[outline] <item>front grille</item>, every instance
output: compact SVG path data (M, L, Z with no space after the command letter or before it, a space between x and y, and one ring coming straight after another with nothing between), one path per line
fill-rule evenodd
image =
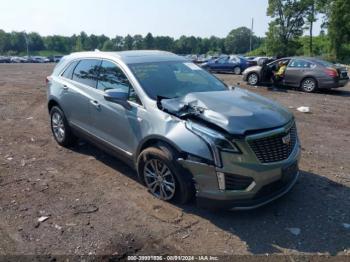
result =
M288 158L293 150L296 143L297 137L295 122L292 127L286 132L281 133L274 135L253 140L249 141L248 142L250 146L254 152L259 161L263 163L270 163L275 162L282 161ZM289 144L288 141L288 135L290 135Z
M242 176L231 174L225 174L225 182L226 190L244 190L254 181L253 178L249 177Z

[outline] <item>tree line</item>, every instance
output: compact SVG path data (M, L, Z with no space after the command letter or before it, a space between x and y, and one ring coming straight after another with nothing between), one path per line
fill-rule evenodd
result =
M88 35L84 32L69 37L56 35L52 36L41 36L37 33L13 32L6 32L0 29L0 54L6 54L13 55L25 53L28 44L30 52L34 52L45 50L49 50L56 53L65 54L73 52L99 49L105 51L117 51L139 49L157 49L169 51L179 54L238 53L243 54L249 51L249 44L251 34L253 48L259 47L263 39L253 35L249 28L241 27L231 31L226 38L221 38L213 36L209 38L205 38L190 36L182 36L177 39L167 36L153 36L150 32L146 36L138 35L117 36L112 39L104 35Z
M157 49L169 51L179 54L244 54L248 53L252 55L287 56L297 55L320 56L328 60L334 60L350 63L350 18L349 14L350 0L268 0L267 15L271 17L268 30L265 37L256 37L251 30L245 27L240 27L233 30L224 38L214 37L204 38L192 36L182 36L177 39L167 36L153 36L150 32L146 36L138 35L116 36L112 38L102 35L88 35L84 32L69 37L56 35L52 36L41 36L37 33L9 32L0 31L0 54L10 55L19 54L25 54L28 42L30 52L37 52L47 50L52 53L65 54L73 52L98 49L105 51L117 51L139 49ZM320 35L313 36L313 28L317 19L322 19L322 30ZM253 51L249 52L251 39Z

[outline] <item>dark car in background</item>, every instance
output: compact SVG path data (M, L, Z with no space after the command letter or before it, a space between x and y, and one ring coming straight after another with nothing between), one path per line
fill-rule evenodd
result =
M235 55L231 55L229 56L225 56L214 59L202 64L201 67L211 72L226 72L233 73L237 75L241 74L245 69L253 65L252 63L242 56Z
M313 92L319 89L328 89L342 87L348 83L349 79L348 73L346 68L320 59L305 57L290 57L276 60L272 62L258 65L247 69L243 72L243 80L248 82L250 85L267 84L272 83L273 72L277 71L279 63L283 62L287 64L286 70L280 84L284 86L288 86L298 88L305 92Z
M0 63L10 63L11 61L9 57L4 56L0 56Z
M48 63L51 61L47 58L42 56L31 56L30 58L30 62L33 63Z

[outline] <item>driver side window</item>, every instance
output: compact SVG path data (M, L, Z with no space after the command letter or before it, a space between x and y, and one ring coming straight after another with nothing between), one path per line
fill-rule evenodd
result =
M227 58L222 58L218 60L219 65L220 64L224 64L227 63Z
M117 65L109 61L104 60L100 66L99 75L97 83L97 89L104 91L111 89L117 90L121 92L129 93L129 100L137 103L141 104L140 100L138 99L137 95L125 74Z

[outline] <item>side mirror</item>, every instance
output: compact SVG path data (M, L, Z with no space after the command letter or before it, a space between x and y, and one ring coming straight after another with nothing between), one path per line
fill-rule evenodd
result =
M106 90L104 96L105 100L111 102L119 104L123 106L124 108L129 109L131 108L130 104L128 103L129 93L127 92L123 92L118 89L108 89L110 90Z

